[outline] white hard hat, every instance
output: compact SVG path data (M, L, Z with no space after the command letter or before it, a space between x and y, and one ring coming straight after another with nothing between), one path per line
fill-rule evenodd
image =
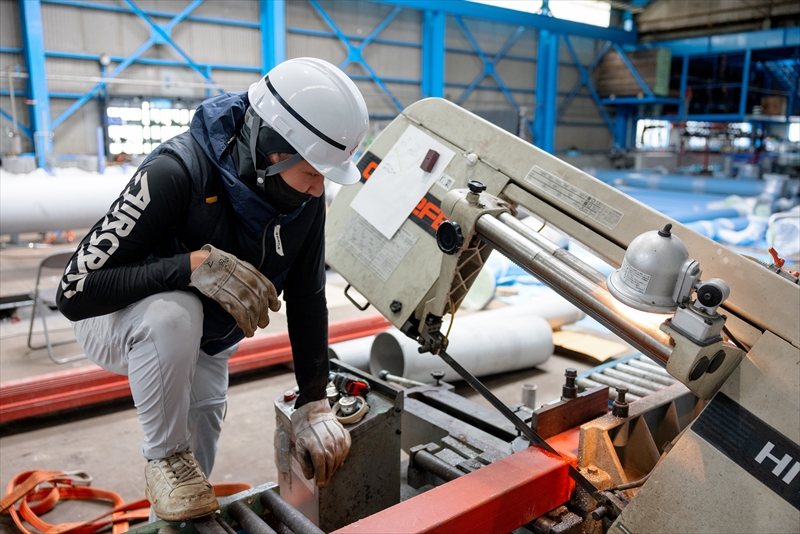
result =
M352 159L354 152L366 136L369 121L367 107L359 90L344 72L326 61L314 58L296 58L284 62L276 66L263 78L250 86L248 94L250 105L264 122L288 141L306 161L327 178L343 185L353 184L359 180L359 173Z

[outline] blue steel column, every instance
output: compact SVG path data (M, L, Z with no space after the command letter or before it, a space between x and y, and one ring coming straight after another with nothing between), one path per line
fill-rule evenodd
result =
M684 120L688 112L685 107L687 98L686 96L688 80L689 56L685 55L683 57L680 82L680 96L679 111L678 115Z
M276 65L286 60L286 35L285 12L285 0L260 0L260 17L262 40L262 65L263 73L266 73Z
M46 78L45 59L41 5L40 0L23 0L19 2L23 42L23 50L28 76L27 97L30 105L31 127L39 167L46 167L47 154L51 153L53 149L52 140L50 136L50 107L49 96Z
M540 30L537 55L536 106L534 125L534 144L540 148L550 153L554 153L556 123L557 117L558 59L558 35L546 30Z
M743 117L746 112L747 95L749 87L751 56L751 50L749 49L745 51L743 73L739 109L739 115Z
M629 112L628 106L616 106L616 112L614 134L614 146L623 149L628 147L628 138L630 113Z
M442 12L425 10L423 14L422 70L421 81L421 93L423 97L444 97L445 60L445 48L446 14Z

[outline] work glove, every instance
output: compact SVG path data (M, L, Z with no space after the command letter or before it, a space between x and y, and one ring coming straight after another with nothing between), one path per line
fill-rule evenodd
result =
M296 456L307 479L314 478L317 486L325 487L333 474L343 463L349 452L351 444L351 438L349 433L339 422L331 411L327 399L307 403L291 414L292 429L295 436Z
M205 245L201 250L211 251L206 260L191 273L191 284L204 295L217 301L236 321L247 337L252 337L257 327L264 328L269 324L269 310L277 312L281 305L275 288L269 280L249 263L238 259L233 255L220 250L210 245Z

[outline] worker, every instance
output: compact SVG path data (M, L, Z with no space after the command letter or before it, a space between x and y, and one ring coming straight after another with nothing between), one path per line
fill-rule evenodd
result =
M147 157L107 213L86 235L66 268L57 296L58 309L72 321L76 337L89 359L110 372L127 375L144 437L146 495L157 518L179 521L215 512L219 506L207 478L212 471L227 397L228 361L240 340L269 325L269 313L279 311L279 293L283 294L299 392L291 419L303 472L313 474L316 484L324 487L350 451L350 436L331 412L325 396L329 373L324 251L324 178L346 186L358 181L359 173L351 158L368 131L368 113L364 99L353 82L338 68L320 59L298 58L281 63L243 93L229 93L206 100L197 108L189 130L161 144Z

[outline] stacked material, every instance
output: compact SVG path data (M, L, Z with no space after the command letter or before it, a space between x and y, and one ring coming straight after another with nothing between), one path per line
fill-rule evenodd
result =
M587 374L579 376L576 382L579 386L585 389L590 389L602 386L609 386L609 397L613 399L617 396L617 388L624 387L628 389L627 399L634 401L679 382L649 358L639 355L590 370Z

